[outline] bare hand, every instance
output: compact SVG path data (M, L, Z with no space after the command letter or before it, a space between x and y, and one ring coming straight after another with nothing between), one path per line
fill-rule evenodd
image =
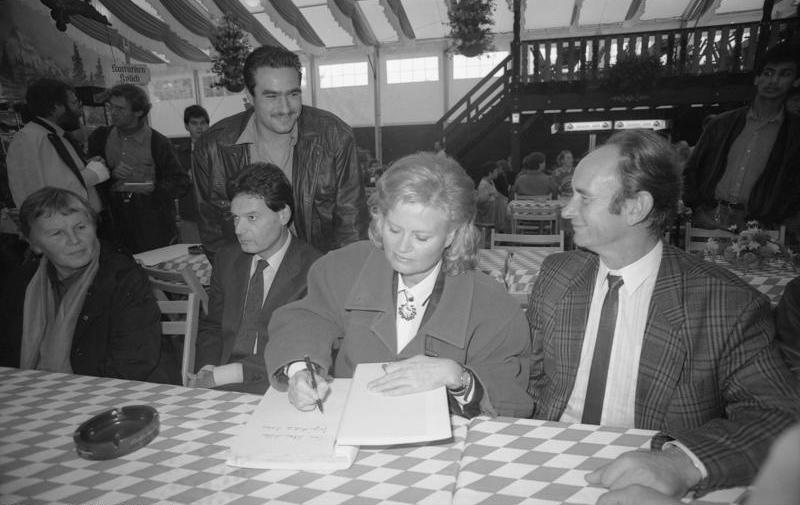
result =
M212 388L216 387L213 374L213 367L205 366L195 375L190 374L188 377L188 387L205 388Z
M392 396L397 396L430 390L442 386L457 387L460 383L460 378L462 366L454 360L418 355L404 360L386 364L384 368L387 374L370 382L368 386L370 391L382 393Z
M668 496L648 487L640 485L632 485L621 489L610 491L599 498L596 505L681 505L681 501L675 498Z
M667 495L680 498L685 495L689 488L695 485L701 478L700 472L693 465L689 457L678 448L661 451L633 451L625 453L612 462L587 475L586 479L590 484L599 485L614 490L621 489L636 484L648 487Z
M114 177L118 179L125 179L129 178L134 175L134 168L124 162L121 162L114 168L113 173Z
M288 391L288 397L291 404L295 406L298 410L305 411L313 410L316 406L317 399L324 401L330 392L330 388L326 379L314 373L317 386L317 391L315 392L311 382L311 372L304 369L293 374L289 380Z

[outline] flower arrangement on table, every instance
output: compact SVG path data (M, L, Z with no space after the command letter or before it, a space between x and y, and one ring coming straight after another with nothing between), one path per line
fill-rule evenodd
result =
M781 259L789 266L796 269L796 254L774 239L774 234L762 229L757 221L750 221L746 223L746 228L740 232L724 247L720 247L720 241L726 239L719 239L709 238L706 247L706 252L714 257L721 251L724 259L735 266L745 269L775 260ZM732 233L737 233L737 226L733 226L729 229Z

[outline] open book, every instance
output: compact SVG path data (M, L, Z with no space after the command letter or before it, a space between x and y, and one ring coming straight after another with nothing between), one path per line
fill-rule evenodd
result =
M298 411L288 400L287 395L270 388L263 397L240 434L231 441L228 464L241 467L303 470L324 472L348 468L354 461L360 445L388 445L414 443L446 439L452 436L446 393L443 387L426 392L400 396L389 396L368 391L366 384L384 373L380 363L358 365L353 379L336 379L330 385L331 391L324 403L325 413L315 410L306 412Z

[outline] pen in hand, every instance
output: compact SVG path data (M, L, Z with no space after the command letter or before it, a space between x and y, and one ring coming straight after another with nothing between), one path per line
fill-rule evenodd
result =
M306 366L311 378L311 384L313 389L317 396L316 404L320 412L320 413L324 413L322 402L319 396L314 372L314 368L308 355L305 355L304 359Z

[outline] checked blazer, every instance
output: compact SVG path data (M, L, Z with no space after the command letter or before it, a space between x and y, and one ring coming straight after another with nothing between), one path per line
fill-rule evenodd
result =
M206 364L221 365L229 363L241 321L250 274L252 255L243 252L238 243L223 246L215 258L210 290L208 314L200 317L196 353L196 366L198 370ZM244 376L244 384L223 386L224 389L261 394L265 392L269 383L266 373L263 351L268 339L267 326L275 309L306 295L306 276L310 265L322 255L297 237L293 237L275 276L261 310L259 324L262 328L257 345L257 352L242 361Z
M696 488L701 491L723 487L739 486L752 480L775 437L800 417L800 386L782 360L774 341L774 324L769 300L726 269L692 256L666 244L649 308L640 360L635 396L635 428L659 430L652 444L656 450L666 441L675 439L686 445L706 466L709 476ZM545 261L532 291L527 314L532 333L533 353L529 390L534 398L534 419L558 420L564 411L575 382L599 259L595 254L584 250L550 255Z

